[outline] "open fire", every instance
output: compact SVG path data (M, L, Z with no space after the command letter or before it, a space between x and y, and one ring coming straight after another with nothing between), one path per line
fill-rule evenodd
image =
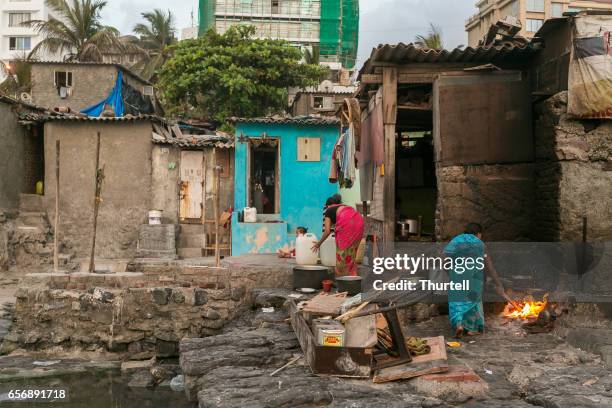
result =
M512 304L508 303L505 307L503 312L503 316L507 318L518 319L530 319L537 318L540 313L546 308L547 304L547 295L545 295L542 301L534 301L530 299L526 299L522 301L517 301L515 302L518 307L518 311Z

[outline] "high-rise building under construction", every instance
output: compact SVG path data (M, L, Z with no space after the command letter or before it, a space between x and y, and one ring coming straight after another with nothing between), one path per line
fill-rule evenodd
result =
M318 49L321 62L336 62L349 69L354 67L357 53L359 28L359 0L199 0L199 35L213 27L218 33L224 33L229 27L239 24L253 25L256 29L256 36L260 38L284 39L296 45Z

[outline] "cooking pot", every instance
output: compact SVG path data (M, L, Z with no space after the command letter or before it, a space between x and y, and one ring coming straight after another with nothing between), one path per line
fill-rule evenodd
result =
M343 277L337 277L336 280L337 285L337 289L339 293L348 292L348 295L353 296L358 294L362 292L362 277L358 276L345 276Z
M308 265L298 265L293 268L293 289L305 288L323 289L322 281L330 279L330 269L324 266Z

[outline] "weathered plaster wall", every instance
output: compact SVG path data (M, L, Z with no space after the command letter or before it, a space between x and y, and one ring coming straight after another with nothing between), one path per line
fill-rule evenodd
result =
M327 198L338 192L338 186L328 182L329 169L333 147L337 139L339 130L338 126L304 126L285 124L237 124L236 134L248 137L260 137L264 132L270 137L280 137L280 219L285 222L287 234L292 235L298 226L305 226L317 236L321 236L322 211ZM261 224L251 225L247 224L237 225L237 212L233 219L235 231L240 231L241 235L233 234L233 256L245 253L269 253L271 249L275 250L287 244L283 237L274 244L255 245L244 238L248 235L254 237L263 233ZM247 205L247 163L248 143L237 141L235 151L235 209L240 212ZM317 162L297 162L297 137L319 137L321 141L321 160ZM268 223L267 240L276 240L278 235L270 232L280 226Z
M582 238L583 217L587 218L587 238L590 242L594 241L607 242L612 238L612 172L610 165L612 158L612 124L608 121L597 122L589 121L584 122L568 119L567 114L567 92L561 92L536 106L537 119L535 132L537 165L536 180L538 186L536 198L536 229L539 241L567 241L580 242Z
M499 165L461 166L441 167L437 169L438 184L437 235L440 240L447 240L458 234L463 232L465 225L470 222L477 222L482 224L485 230L485 238L489 241L510 241L529 238L532 231L533 209L534 203L533 164L506 164Z
M24 173L25 143L26 132L24 128L18 124L17 117L12 111L12 105L0 101L0 208L16 208L19 203L19 194L21 193L25 175Z
M69 64L42 64L34 63L31 68L32 82L31 94L33 102L37 105L51 108L63 106L68 107L75 111L79 111L103 100L109 95L117 80L118 69L115 65ZM54 79L55 71L68 71L73 73L73 94L65 99L60 98ZM134 88L141 91L144 83L130 75L124 73L123 78Z
M58 137L61 141L60 188L60 239L70 243L77 257L89 256L93 227L93 206L95 187L95 155L97 130L101 132L100 166L104 167L105 177L102 188L102 200L98 220L96 255L105 258L129 258L135 255L139 225L146 222L148 212L151 208L151 185L152 181L151 158L152 154L151 125L147 120L123 123L77 122L48 122L45 126L45 185L55 186L55 141ZM48 214L54 214L55 188L47 188L45 203Z
M180 151L178 148L166 145L153 145L152 154L152 209L163 210L163 223L177 224L179 217L179 185L180 173L179 169L180 159Z

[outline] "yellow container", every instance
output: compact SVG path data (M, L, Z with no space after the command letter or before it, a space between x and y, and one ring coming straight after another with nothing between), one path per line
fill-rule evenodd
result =
M319 329L319 344L323 346L332 347L344 347L344 342L345 330L339 330Z
M38 181L36 184L36 194L39 195L43 195L44 193L44 186L42 181Z

